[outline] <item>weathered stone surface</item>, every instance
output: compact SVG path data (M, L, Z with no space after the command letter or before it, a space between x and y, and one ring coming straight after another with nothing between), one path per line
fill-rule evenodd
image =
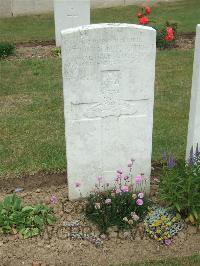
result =
M190 109L189 122L188 133L187 146L186 157L188 158L192 146L193 146L195 151L198 142L200 148L200 24L198 25L197 26L196 35L195 50L194 61L193 70L193 74L192 89L191 96Z
M137 25L125 24L96 24L62 31L62 52L65 120L67 163L69 194L70 199L80 198L80 191L82 196L87 196L96 183L96 176L104 176L106 181L112 185L116 169L120 167L126 169L128 160L133 157L135 159L134 174L143 172L146 176L150 176L151 166L152 136L153 118L154 86L156 43L156 33L154 29ZM81 188L75 188L75 182L81 182ZM146 189L150 189L148 181Z
M79 26L90 24L90 0L54 0L54 12L55 26L56 42L56 46L61 46L61 33L60 35L61 30L62 30Z

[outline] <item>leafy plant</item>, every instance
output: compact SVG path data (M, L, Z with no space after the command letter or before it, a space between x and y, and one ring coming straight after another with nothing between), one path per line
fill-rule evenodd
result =
M146 7L141 9L141 12L137 13L138 21L139 19L139 24L143 25L147 25L151 24L151 25L157 32L156 42L157 48L162 49L170 49L175 47L175 43L177 34L177 30L178 26L177 23L170 23L167 21L165 25L156 25L156 23L154 20L150 20L149 17L150 14L151 16L152 10L150 7Z
M61 55L61 48L57 47L52 49L52 54L57 57L60 57Z
M34 206L28 205L23 207L21 199L14 194L6 197L0 204L0 232L7 234L14 234L19 233L25 238L29 238L40 234L42 231L45 225L53 225L56 220L55 216L53 214L52 209L47 206L40 204Z
M86 217L93 222L97 224L100 231L106 233L108 228L111 226L116 226L120 229L131 228L139 222L143 220L149 206L150 206L150 202L145 193L141 192L134 192L142 188L142 181L144 185L146 181L144 176L140 175L136 176L134 185L132 182L130 175L132 167L132 164L128 166L130 167L130 172L128 176L123 174L123 170L117 170L115 181L115 186L113 189L109 188L109 184L102 184L103 177L98 177L98 185L96 185L94 192L91 193L87 201L86 208ZM102 191L102 187L104 187L104 191Z
M175 47L177 32L177 27L178 27L176 23L171 24L168 22L166 22L166 26L162 26L160 27L154 26L154 27L157 31L157 35L156 42L157 48L161 49L170 49ZM170 38L170 32L168 35L167 31L171 28L173 30L173 34Z
M160 199L164 201L168 206L171 206L179 212L186 221L189 221L193 224L200 224L200 153L197 146L195 154L193 153L193 149L191 149L190 156L189 160L186 162L182 160L175 162L172 153L170 156L169 160L163 160L163 173L159 185L159 193Z
M7 42L0 42L0 58L4 58L10 55L13 55L15 52L15 45L11 43Z

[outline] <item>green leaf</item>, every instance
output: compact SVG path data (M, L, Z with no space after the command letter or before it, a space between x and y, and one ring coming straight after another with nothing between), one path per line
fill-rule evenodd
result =
M40 233L39 228L35 227L37 228L33 228L32 231L32 236L40 235L38 234Z
M34 221L37 225L41 225L40 226L44 224L43 218L37 215L37 216L34 217Z
M192 212L196 220L198 220L198 215L196 211L194 209Z
M179 213L181 211L180 207L178 203L174 203L174 205L178 211Z
M47 217L47 222L49 225L53 225L55 223L56 219L54 216L49 214Z
M23 208L22 207L22 212L29 212L34 210L35 209L31 206L27 206Z

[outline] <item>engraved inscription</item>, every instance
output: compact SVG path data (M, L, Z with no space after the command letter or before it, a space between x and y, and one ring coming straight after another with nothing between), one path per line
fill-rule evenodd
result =
M100 102L86 103L71 103L72 112L74 116L74 120L87 119L91 119L111 117L115 117L119 118L121 116L136 116L139 114L138 109L138 102L142 101L120 99L120 90L121 70L115 70L111 69L109 70L102 70L101 73ZM143 99L144 101L149 99Z

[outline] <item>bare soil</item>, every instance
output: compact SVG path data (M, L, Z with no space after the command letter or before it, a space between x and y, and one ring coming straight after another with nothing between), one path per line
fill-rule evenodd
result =
M55 47L55 41L53 40L51 41L37 41L25 42L17 43L16 48L16 55L9 57L8 60L24 59L33 58L43 58L56 57L56 55L54 51ZM176 45L176 49L186 50L195 48L194 47L195 39L195 34L193 33L179 33L177 37Z
M76 231L80 232L89 225L93 233L99 234L98 230L86 220L82 213L82 209L84 202L79 201L69 202L67 197L68 191L66 181L66 174L42 174L6 181L0 180L1 188L0 201L18 186L24 188L23 192L17 193L25 203L30 204L44 203L52 206L58 219L54 227L49 227L42 236L24 240L17 235L0 235L0 265L5 266L33 265L37 266L86 265L119 265L125 263L169 258L182 256L188 256L196 254L200 254L200 233L195 227L189 226L174 239L173 244L169 247L164 246L142 234L142 225L140 225L134 238L131 238L131 234L117 234L114 229L110 231L109 236L102 240L102 244L98 246L87 240L73 240L68 237L69 227L63 227L64 224L79 220L82 227L78 227ZM152 191L151 198L155 197L158 178L152 178ZM54 194L58 199L58 203L53 205L49 200Z

